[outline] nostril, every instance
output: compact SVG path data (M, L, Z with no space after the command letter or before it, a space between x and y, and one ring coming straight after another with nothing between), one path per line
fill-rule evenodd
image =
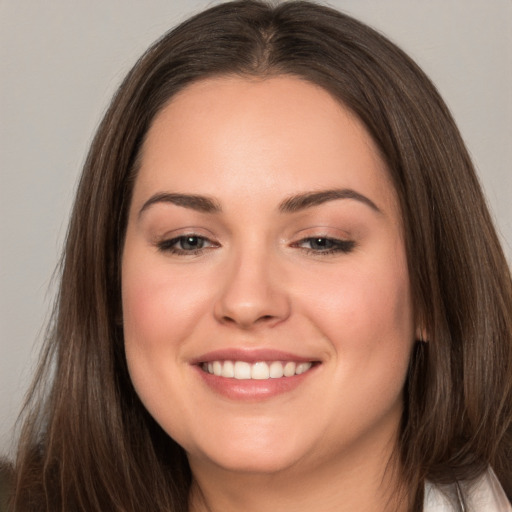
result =
M267 322L272 320L276 317L272 315L262 315L254 320L246 323L258 323ZM243 323L243 318L242 321L236 319L228 315L224 315L226 316L223 316L223 321L227 323Z
M280 317L276 315L269 314L259 315L244 314L232 315L227 314L222 316L219 320L225 325L234 326L238 326L243 329L249 329L253 328L266 326L270 326L280 321Z

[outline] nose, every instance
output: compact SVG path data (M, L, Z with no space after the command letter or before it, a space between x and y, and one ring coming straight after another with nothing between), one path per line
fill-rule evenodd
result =
M261 253L257 255L240 255L229 264L229 269L223 272L221 292L216 301L214 308L214 314L218 322L227 325L236 326L241 329L248 330L264 326L272 327L287 319L290 314L290 302L279 270L268 254Z

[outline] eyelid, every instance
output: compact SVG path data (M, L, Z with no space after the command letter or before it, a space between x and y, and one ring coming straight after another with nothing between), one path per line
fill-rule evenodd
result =
M357 245L354 237L354 233L333 225L318 224L314 225L310 225L298 230L288 239L290 247L301 250L308 255L320 257L327 256L342 256L351 252ZM314 240L321 240L326 242L323 248L311 246Z
M339 239L343 240L352 238L354 234L354 229L347 230L340 227L336 227L337 222L332 222L328 221L328 223L312 223L307 227L300 229L294 230L293 234L289 237L296 239L320 237Z

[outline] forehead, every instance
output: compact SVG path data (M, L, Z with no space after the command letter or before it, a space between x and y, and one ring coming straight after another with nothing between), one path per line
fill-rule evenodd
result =
M136 184L136 190L154 193L154 188L165 188L180 192L197 192L207 195L244 196L250 200L256 191L266 191L269 198L312 190L340 187L363 189L365 193L380 196L380 201L394 207L396 200L386 167L374 142L361 122L350 110L321 87L296 77L282 76L263 79L235 77L229 76L202 80L189 86L175 96L156 117L146 137L141 154L141 166Z

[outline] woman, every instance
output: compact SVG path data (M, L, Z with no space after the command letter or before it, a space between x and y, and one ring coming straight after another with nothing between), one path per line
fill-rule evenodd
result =
M274 7L254 0L219 5L183 23L150 48L121 85L95 137L84 169L67 238L58 306L27 411L15 471L13 510L323 510L508 510L512 489L512 341L510 276L469 158L449 112L430 82L402 51L361 23L330 9L297 1Z

